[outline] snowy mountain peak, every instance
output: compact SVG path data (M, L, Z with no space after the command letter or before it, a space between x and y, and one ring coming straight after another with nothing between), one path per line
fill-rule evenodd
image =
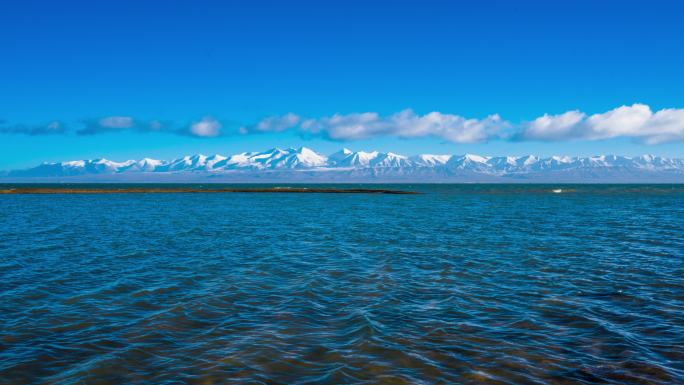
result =
M370 160L369 165L373 167L407 167L411 166L413 162L410 161L407 157L390 152L386 153L379 153L375 152L375 157Z
M61 163L65 166L70 167L84 167L87 161L83 160L77 160L75 161L69 161ZM42 164L47 165L52 165L56 163L46 163L48 162Z
M345 149L331 155L330 160L331 160L330 165L340 167L368 167L379 155L378 151L368 152L361 151L353 152L347 149Z
M476 162L483 163L487 162L488 158L473 154L466 154L463 156L465 160Z
M430 167L432 166L443 165L447 163L452 156L450 155L443 155L425 154L421 154L408 158L413 162L418 165Z
M317 153L311 149L304 147L302 147L296 152L297 166L306 167L314 167L325 166L327 163L327 157Z

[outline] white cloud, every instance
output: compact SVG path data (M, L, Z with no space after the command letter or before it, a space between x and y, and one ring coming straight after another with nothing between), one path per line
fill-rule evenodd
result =
M403 138L436 137L456 143L468 143L485 141L496 135L499 130L507 125L498 115L492 115L482 120L474 119L467 119L457 115L434 112L423 115L419 115L408 109L384 118L375 112L357 113L345 115L338 114L328 117L305 120L300 127L303 132L323 135L334 140L355 140L381 136L395 136Z
M606 112L589 116L579 111L571 111L558 115L544 115L530 122L523 124L519 137L523 139L552 141L569 140L597 140L623 137L634 138L648 144L654 144L672 141L684 140L684 109L664 109L653 113L649 106L642 104L634 104L630 106L622 106Z
M684 141L684 109L662 109L653 114L649 120L649 126L652 131L648 137L644 138L644 142L648 144L654 144L677 141Z
M524 129L523 134L525 138L547 140L561 140L572 136L580 123L586 118L585 114L576 110L574 111L569 111L563 114L557 115L550 115L546 114L524 125Z
M100 127L104 128L115 129L122 129L131 128L135 125L135 121L132 117L118 116L113 116L111 117L107 117L99 119L98 123Z
M308 119L301 124L301 130L315 134L323 134L331 139L342 140L349 140L362 139L383 134L388 129L377 113L368 112L366 113L356 113L345 115L336 114L331 117L325 117L317 119Z
M245 126L240 128L240 133L245 134L252 132L280 132L296 127L301 120L299 116L292 113L281 116L274 116L265 118L253 126Z
M621 136L639 136L648 134L647 130L648 122L652 114L650 107L642 104L635 104L631 106L622 106L604 113L591 115L585 122L587 139L603 139Z
M127 116L110 116L97 119L91 119L83 121L83 127L76 131L76 135L94 135L98 134L128 131L145 132L153 132L170 131L170 127L157 120L149 121L140 120Z
M220 135L221 124L217 120L207 117L197 122L192 123L190 127L190 134L201 137L214 137Z

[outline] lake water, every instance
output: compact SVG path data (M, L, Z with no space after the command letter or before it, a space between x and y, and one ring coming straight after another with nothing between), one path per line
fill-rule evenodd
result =
M381 187L424 192L420 195L241 194L0 195L0 384L112 384L135 383L176 384L261 383L265 384L344 383L427 384L432 383L565 384L588 383L641 384L684 383L684 186L404 185Z

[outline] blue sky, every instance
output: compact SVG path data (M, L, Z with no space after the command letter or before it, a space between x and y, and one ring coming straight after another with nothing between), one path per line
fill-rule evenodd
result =
M559 2L539 1L398 1L394 3L363 1L168 1L76 1L22 1L0 2L0 169L23 167L44 161L104 157L117 160L147 156L168 159L191 153L225 153L304 145L326 153L344 146L355 150L390 150L402 153L477 153L485 155L560 154L574 155L651 153L684 158L684 93L684 30L682 2L576 1ZM289 113L298 118L292 127L258 123L269 117L281 117ZM613 119L609 113L622 105L625 118ZM200 137L193 128L209 128ZM500 123L486 123L496 113ZM463 135L463 130L476 130L477 135ZM413 110L406 120L400 111ZM335 113L346 123L336 124ZM582 113L561 115L576 110Z

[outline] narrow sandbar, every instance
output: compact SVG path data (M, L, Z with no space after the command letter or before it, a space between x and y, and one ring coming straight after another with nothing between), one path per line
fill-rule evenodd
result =
M21 187L17 188L0 189L0 194L124 194L135 193L139 194L160 193L326 193L349 194L418 194L417 192L396 190L380 189L349 189L327 188L282 187L254 188L142 188L62 188L48 187L44 188L38 187Z

